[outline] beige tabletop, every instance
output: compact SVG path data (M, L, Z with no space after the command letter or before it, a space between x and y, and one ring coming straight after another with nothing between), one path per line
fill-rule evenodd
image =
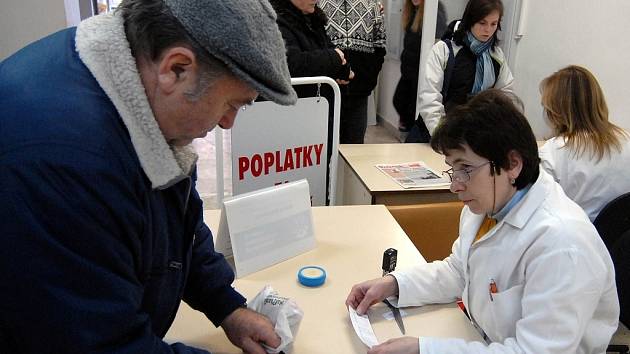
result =
M280 295L294 299L305 312L294 347L294 353L365 353L367 348L354 333L344 301L352 285L361 281L381 276L381 264L383 251L390 247L398 249L398 268L425 261L384 206L346 206L342 207L316 207L312 209L317 243L316 249L235 281L234 286L245 296L251 299L266 285L271 285ZM404 319L407 335L418 336L457 337L471 340L480 340L479 336L459 309L453 304L416 308L405 308L406 315ZM168 342L182 342L192 346L208 349L215 353L241 353L227 339L223 331L215 328L204 316L182 303L175 322L164 339ZM387 310L383 305L377 305L370 311L369 316L379 341L401 336L396 323L383 317ZM319 288L306 288L297 282L296 272L304 265L319 265L327 271L326 283ZM205 211L204 216L211 229L217 230L220 211Z

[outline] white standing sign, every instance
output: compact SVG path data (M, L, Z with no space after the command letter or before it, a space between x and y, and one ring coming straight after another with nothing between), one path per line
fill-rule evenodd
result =
M295 106L281 106L272 102L257 102L239 115L231 132L232 148L232 170L233 194L236 195L301 179L307 179L310 187L312 205L319 206L326 205L326 178L328 163L327 151L328 139L328 101L322 97L312 97L308 98L300 98Z
M306 180L299 181L263 189L229 198L225 201L222 213L220 231L216 243L216 250L226 254L233 253L236 273L237 277L242 277L315 248L315 240L309 194L309 186Z

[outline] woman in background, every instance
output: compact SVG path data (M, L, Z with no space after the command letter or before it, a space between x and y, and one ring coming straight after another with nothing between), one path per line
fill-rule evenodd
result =
M432 135L439 122L449 110L468 101L471 97L489 88L496 88L508 93L512 92L513 77L502 51L497 45L498 40L497 33L500 29L500 22L503 15L503 3L499 0L470 0L467 4L460 24L453 34L452 47L454 58L447 68L450 50L446 41L440 41L434 45L430 54L423 72L424 85L419 95L419 117L416 123L419 127L423 122L428 134ZM451 73L445 81L445 73L450 69ZM448 81L445 91L442 86ZM408 139L407 142L420 142Z
M277 15L277 23L284 39L287 53L287 60L291 77L327 76L337 80L341 84L347 84L352 75L343 52L334 46L326 33L325 26L328 20L326 15L317 4L317 1L309 0L269 0Z
M399 130L403 132L408 132L413 125L416 118L415 113L416 109L419 68L422 34L422 30L424 7L424 0L405 0L403 7L402 18L402 24L405 31L403 49L400 58L401 64L400 68L401 76L396 88L393 99L393 104L399 116ZM439 2L438 7L436 33L436 38L439 38L446 29L446 14L441 2Z
M317 0L269 0L277 15L277 23L285 43L288 67L291 77L302 77L325 76L335 79L339 85L347 85L354 76L343 51L335 47L328 36L325 29L328 19L326 15L317 4ZM318 86L314 85L299 85L294 88L299 97L313 97L319 94L327 99L330 107L334 107L334 94L332 88L328 85L322 85L321 91ZM334 121L333 110L329 108L328 121L327 155L329 160L332 155Z
M586 211L592 222L605 205L615 198L630 191L630 178L627 173L630 162L630 140L628 132L609 121L608 109L603 92L594 75L585 68L578 66L569 66L560 70L543 80L540 85L543 106L547 122L551 127L554 137L550 139L540 148L541 166L552 175L563 188L566 194Z

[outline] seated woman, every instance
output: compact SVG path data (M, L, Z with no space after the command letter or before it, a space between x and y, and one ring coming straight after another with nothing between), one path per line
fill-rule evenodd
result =
M630 178L626 175L630 164L630 138L628 133L609 121L608 109L603 92L595 77L585 68L577 66L569 66L558 71L542 81L540 87L545 114L554 136L540 149L541 165L563 188L566 194L586 211L592 222L606 204L617 197L630 191Z
M613 265L607 250L594 227L577 204L570 200L550 175L540 169L536 140L527 120L508 97L496 90L487 90L449 113L436 130L431 142L434 150L445 155L445 160L452 168L447 171L451 179L451 189L465 204L460 217L459 237L454 243L451 255L444 260L415 265L354 286L345 302L362 314L373 304L391 296L398 296L398 306L419 306L432 303L449 303L461 298L485 342L468 342L453 338L407 337L392 339L372 348L368 353L563 353L604 353L608 343L618 324L619 309Z
M405 142L428 142L439 122L449 110L468 101L472 97L480 92L490 88L496 88L508 93L512 92L513 77L501 48L497 46L498 42L497 33L501 29L500 24L503 14L503 4L501 0L468 0L462 19L453 35L453 40L443 40L436 43L432 48L422 73L423 85L418 97L419 109L419 117ZM453 60L448 60L451 53L448 43L452 45Z

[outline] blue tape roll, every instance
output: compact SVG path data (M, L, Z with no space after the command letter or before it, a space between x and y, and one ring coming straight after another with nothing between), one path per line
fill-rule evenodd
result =
M309 287L316 287L321 285L325 282L326 276L326 271L322 267L316 266L306 266L301 268L298 272L298 281L303 285Z

